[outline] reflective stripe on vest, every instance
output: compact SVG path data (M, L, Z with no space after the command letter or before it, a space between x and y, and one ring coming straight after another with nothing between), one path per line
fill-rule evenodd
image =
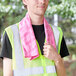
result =
M14 71L14 75L17 76L25 76L38 74L43 74L44 72L43 67L34 67L32 68L23 69L19 70L21 69L15 70ZM56 73L55 66L47 66L46 69L47 73Z
M53 32L54 32L54 36L56 44L57 52L58 50L58 45L60 32L57 28L58 27L52 26Z
M21 46L20 39L18 29L17 25L12 25L11 28L13 32L14 44L15 52L16 64L17 68L19 69L24 68L23 58L22 55L23 55L21 49L22 51Z
M24 65L22 54L21 47L21 46L19 34L17 25L13 25L12 27L11 25L12 32L13 30L14 43L15 52L16 64L17 69L14 70L14 76L25 76L39 74L43 74L44 72L42 65L41 67L37 67L27 68L25 70ZM46 72L49 73L56 73L55 66L46 66Z

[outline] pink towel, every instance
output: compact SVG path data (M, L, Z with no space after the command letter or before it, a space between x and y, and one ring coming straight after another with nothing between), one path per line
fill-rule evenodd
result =
M29 58L31 60L36 58L39 57L39 54L37 45L36 40L32 26L31 21L31 20L28 13L27 13L25 17L20 21L19 28L20 36L23 49L24 56L25 58ZM46 42L50 43L56 50L56 46L54 36L52 29L44 17L44 26L45 32Z

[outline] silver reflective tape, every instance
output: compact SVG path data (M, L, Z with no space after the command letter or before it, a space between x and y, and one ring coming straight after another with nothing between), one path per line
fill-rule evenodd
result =
M55 66L47 66L46 68L46 72L49 73L56 73L56 71Z
M23 57L22 53L20 40L18 28L16 24L14 25L12 25L11 28L13 32L14 43L15 53L16 63L17 69L19 69L24 68Z
M12 32L13 30L14 43L15 52L16 64L17 68L18 69L14 70L14 76L25 76L39 74L43 74L44 72L44 71L43 67L39 67L27 68L25 70L24 65L23 58L21 46L19 33L17 25L13 25L12 27L11 25ZM56 73L55 66L47 66L46 68L46 72L49 73Z
M52 26L54 34L56 45L57 50L58 52L58 48L59 38L60 32L57 28L56 26Z
M43 74L44 72L43 67L32 67L34 68L30 68L24 69L14 70L14 72L15 76L26 76L30 75Z

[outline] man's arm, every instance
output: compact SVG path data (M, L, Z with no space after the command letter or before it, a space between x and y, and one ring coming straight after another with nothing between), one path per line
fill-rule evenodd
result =
M66 73L63 60L59 54L59 58L58 56L55 62L56 69L57 73L57 76L66 76Z
M4 57L3 60L3 76L13 76L12 63L12 59L11 59Z
M53 47L53 46L48 43L45 43L43 47L44 47L43 52L44 50L44 56L51 60L53 60L55 63L57 74L57 76L66 76L66 73L63 61L61 57Z

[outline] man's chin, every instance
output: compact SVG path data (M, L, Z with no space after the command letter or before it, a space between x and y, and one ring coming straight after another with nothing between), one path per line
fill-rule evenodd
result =
M42 16L46 13L44 12L35 13L38 14L36 15Z

